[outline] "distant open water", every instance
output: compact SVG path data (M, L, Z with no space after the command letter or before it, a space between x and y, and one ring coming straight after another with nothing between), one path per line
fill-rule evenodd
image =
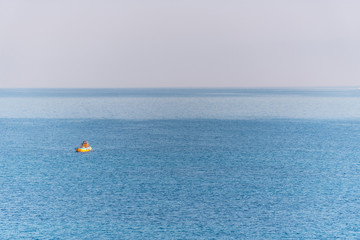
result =
M338 89L104 89L83 90L67 89L0 90L0 239L287 239L309 239L360 238L359 214L360 210L360 91L356 89ZM89 153L75 153L74 149L86 138L95 151Z

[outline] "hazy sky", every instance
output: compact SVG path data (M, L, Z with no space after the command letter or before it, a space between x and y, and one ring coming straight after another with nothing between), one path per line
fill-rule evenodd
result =
M216 0L143 0L114 1L108 0L0 0L0 88L13 87L197 87L268 87L291 86L360 86L360 1L334 0Z

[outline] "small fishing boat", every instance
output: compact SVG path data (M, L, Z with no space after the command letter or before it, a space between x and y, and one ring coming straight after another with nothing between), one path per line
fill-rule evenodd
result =
M80 147L79 148L75 148L76 152L87 152L92 151L92 149L89 145L88 141L83 141L80 145Z

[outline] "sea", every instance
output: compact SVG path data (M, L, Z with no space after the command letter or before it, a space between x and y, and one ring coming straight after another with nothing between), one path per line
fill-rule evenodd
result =
M360 239L360 90L356 88L279 88L275 89L0 89L0 239L295 239ZM94 151L86 153L74 152L83 140L88 140Z

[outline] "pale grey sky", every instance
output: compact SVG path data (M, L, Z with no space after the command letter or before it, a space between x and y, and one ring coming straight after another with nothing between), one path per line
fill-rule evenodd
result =
M113 1L107 0L0 0L0 88L15 87L102 87L106 88L141 87L277 87L300 86L357 86L360 82L360 1L354 0L232 0L143 0Z

